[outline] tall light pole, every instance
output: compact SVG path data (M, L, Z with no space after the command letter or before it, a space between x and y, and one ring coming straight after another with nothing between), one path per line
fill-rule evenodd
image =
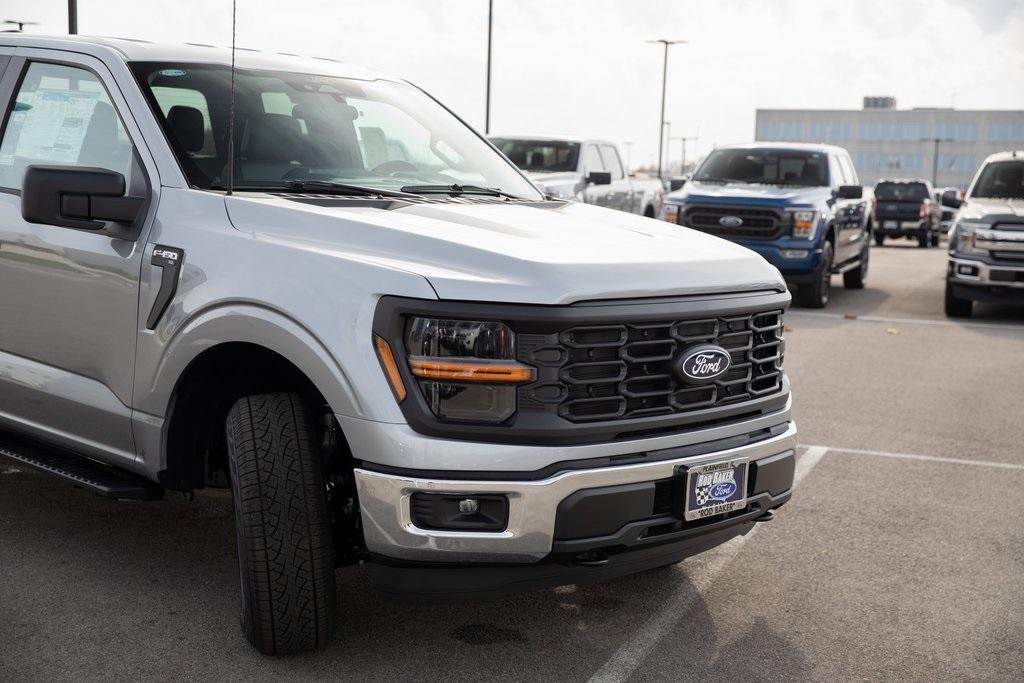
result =
M78 33L78 23L77 0L68 0L68 32L70 35L74 35Z
M686 143L691 140L695 140L697 138L693 136L682 136L680 137L673 137L672 140L678 140L681 144L681 174L685 174L686 150Z
M645 41L649 43L658 43L662 44L664 49L663 56L663 74L661 100L661 108L659 122L658 170L658 177L662 179L663 175L662 168L665 120L666 91L667 85L667 65L669 46L689 42L684 40L676 40L658 39Z
M932 142L934 145L932 171L932 183L933 189L937 184L937 174L938 170L939 148L941 142L953 142L955 138L948 137L944 138L937 137L933 138L922 138L920 142Z
M486 86L485 125L485 134L489 134L490 120L491 88L492 41L493 23L493 0L488 0L488 18L487 41L487 63Z

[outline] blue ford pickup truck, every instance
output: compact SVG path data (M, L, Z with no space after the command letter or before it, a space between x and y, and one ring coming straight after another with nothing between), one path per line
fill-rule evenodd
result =
M665 220L734 241L755 251L777 267L795 293L795 300L805 307L820 308L828 304L832 274L843 274L844 287L858 289L864 286L868 268L871 228L870 215L854 166L846 150L837 146L787 143L758 143L718 148L709 154L686 184L668 195L662 216Z

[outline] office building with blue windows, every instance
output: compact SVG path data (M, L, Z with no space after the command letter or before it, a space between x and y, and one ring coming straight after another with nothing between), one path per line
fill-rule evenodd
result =
M862 183L871 186L880 179L910 177L932 180L937 187L967 187L980 163L993 152L1024 148L1024 111L975 111L940 108L897 109L895 99L890 97L864 97L864 108L857 110L758 109L756 115L756 141L792 141L837 144L850 152Z

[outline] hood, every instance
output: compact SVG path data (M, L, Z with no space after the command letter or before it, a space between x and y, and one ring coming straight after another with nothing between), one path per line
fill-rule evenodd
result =
M1024 200L1020 199L986 198L969 198L960 209L960 218L967 220L981 220L994 223L1003 221L1024 223Z
M526 176L543 191L559 198L567 199L575 197L584 187L582 176L575 172L525 172Z
M698 181L691 181L678 190L668 195L667 200L674 203L698 202L732 204L753 204L783 207L788 206L806 206L818 204L831 198L832 192L831 187L801 187L791 186L757 185L742 183L706 183Z
M778 271L753 251L708 235L642 217L578 203L460 203L448 202L405 204L396 209L376 208L351 201L313 201L276 196L236 194L225 201L232 224L257 238L282 240L342 257L370 261L426 277L440 299L555 304L592 300L667 296L730 291L783 290L785 285Z

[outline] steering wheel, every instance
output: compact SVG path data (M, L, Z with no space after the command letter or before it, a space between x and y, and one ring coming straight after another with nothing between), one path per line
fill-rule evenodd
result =
M389 160L378 165L371 169L371 172L376 175L389 175L402 172L417 172L418 170L416 166L404 160Z

